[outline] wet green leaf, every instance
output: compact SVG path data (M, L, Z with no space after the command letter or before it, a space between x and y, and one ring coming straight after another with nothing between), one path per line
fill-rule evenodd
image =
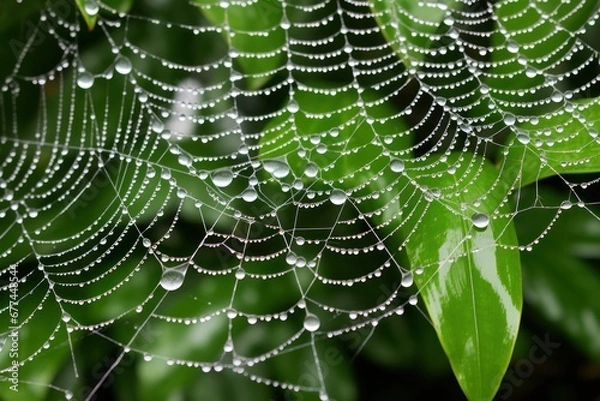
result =
M414 277L429 314L431 320L463 391L470 400L491 400L496 392L510 360L519 327L522 299L519 255L514 227L508 216L510 210L505 200L506 188L497 179L498 173L490 164L476 155L466 163L462 162L455 173L419 178L419 185L439 188L441 195L427 203L418 198L410 226L411 233L406 242L406 250L414 270L423 267L423 273ZM460 156L453 155L439 166L455 165ZM451 193L445 195L444 188L451 188ZM467 205L462 211L461 204ZM479 200L478 206L472 206Z
M94 28L97 21L98 5L95 1L85 0L74 0L89 30L92 31Z

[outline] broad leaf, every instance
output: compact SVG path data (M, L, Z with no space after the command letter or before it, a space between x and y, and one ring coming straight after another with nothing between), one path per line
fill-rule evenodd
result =
M469 163L462 161L455 173L418 178L419 185L440 188L441 196L415 205L415 215L410 219L414 224L406 242L406 249L414 270L423 268L423 273L414 277L429 314L431 320L461 386L470 400L491 400L496 392L510 360L519 327L522 299L519 255L514 227L509 217L510 209L504 198L507 191L502 183L497 180L498 172L483 159L473 155ZM440 166L456 165L461 156L453 155ZM445 194L444 188L450 188L452 192Z

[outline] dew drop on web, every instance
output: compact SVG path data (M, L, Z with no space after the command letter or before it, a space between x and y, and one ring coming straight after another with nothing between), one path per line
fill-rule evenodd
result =
M173 291L179 289L183 284L185 276L179 269L172 268L170 269L164 269L160 282L162 288L168 291Z
M318 330L320 326L320 322L319 318L315 315L311 313L307 313L306 317L305 317L303 325L306 330L310 332L314 332Z
M119 74L126 75L130 73L132 69L132 65L130 60L126 57L121 55L116 59L115 66L115 71L119 73Z
M230 185L232 183L233 179L233 175L230 170L224 169L222 170L218 170L214 172L211 174L211 178L216 187L226 187Z
M405 165L403 161L399 159L393 159L390 163L390 169L394 172L399 173L405 170Z
M474 227L480 229L484 229L488 227L490 220L489 216L485 214L481 213L475 213L471 218L472 223Z
M88 89L92 87L94 83L95 79L93 75L89 72L85 71L80 73L77 79L77 84L80 88L84 89Z
M94 0L85 0L84 5L84 9L86 13L90 16L95 16L97 15L99 11L99 7L98 3Z
M346 202L347 198L347 194L343 191L338 189L336 189L331 192L329 200L335 205L342 205Z

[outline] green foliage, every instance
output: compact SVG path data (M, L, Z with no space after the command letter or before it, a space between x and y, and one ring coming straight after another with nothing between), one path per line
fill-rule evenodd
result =
M129 77L113 77L112 69L130 48L120 45L115 54L96 39L105 6L123 13L148 11L132 0L75 0L79 22L86 26L87 51L77 55L80 68L66 73L76 95L68 99L50 85L43 95L26 93L22 98L48 102L44 123L54 127L69 119L72 136L50 149L88 147L111 151L98 176L86 171L97 192L92 199L64 199L58 194L36 201L41 211L48 202L86 208L82 217L43 215L8 229L0 239L0 250L11 249L1 263L15 265L33 255L67 255L81 245L78 235L101 221L109 227L134 241L131 249L120 247L106 254L97 248L76 259L96 267L58 284L65 298L96 299L89 306L63 305L49 286L38 286L36 266L26 273L35 278L24 282L20 314L33 317L20 334L23 356L50 347L21 369L22 377L45 385L6 395L6 400L53 400L49 385L68 388L78 381L67 367L75 357L69 354L71 344L87 344L86 332L59 329L106 323L118 315L124 323L102 336L111 340L95 348L98 355L128 349L118 356L134 367L128 374L102 376L90 356L77 361L98 380L109 377L121 399L201 399L209 393L214 401L233 399L266 400L281 394L262 383L264 376L283 384L304 378L302 399L319 400L322 387L334 400L358 400L360 388L350 366L351 355L362 352L373 363L411 370L415 365L429 377L444 373L449 365L468 400L492 400L498 391L518 341L523 301L590 358L600 361L600 278L592 262L600 259L597 204L579 197L573 174L600 173L600 103L579 90L579 74L569 53L596 7L588 0L574 10L561 2L508 1L475 9L460 2L448 1L423 4L405 0L371 0L371 30L377 30L402 67L380 70L420 93L411 109L386 91L386 84L369 85L355 75L348 84L342 62L314 57L330 67L314 73L295 52L304 41L340 22L333 18L307 29L305 8L268 0L229 2L194 0L190 12L171 11L188 26L207 20L215 28L196 42L148 28L131 19L126 32L149 50L180 63L166 73L150 62L132 66L158 81L186 77L186 68L205 56L218 66L201 72L219 83L202 94L215 99L196 113L204 140L227 125L214 116L230 114L234 122L241 107L254 107L256 115L271 117L243 142L249 158L259 168L260 191L246 185L247 165L232 173L235 160L226 152L239 143L197 142L185 137L174 140L160 126L160 108L169 109L169 99L154 109L141 105L142 91L130 89ZM365 313L358 330L343 331L357 316L339 324L353 308L379 309L395 300L364 306L382 290L371 279L383 273L366 272L367 280L352 282L353 289L326 287L298 265L297 258L324 252L309 247L320 241L335 249L335 238L359 249L368 241L343 225L356 220L389 252L387 263L402 280L400 288L418 288L396 312L424 301L428 325L408 313L401 324ZM259 263L229 238L219 237L210 250L225 247L238 257L222 261L217 253L194 251L193 265L169 267L181 270L186 281L175 292L160 286L165 269L151 245L160 240L172 252L184 254L190 238L200 232L230 232L234 238L249 238L254 225L240 226L241 211L259 218L269 232L259 245L267 258ZM359 251L351 258L341 253L319 259L319 275L343 278L340 265L361 271ZM86 181L69 180L71 165L57 166L55 176L36 170L37 181L86 194ZM307 255L280 254L283 228L307 230ZM232 349L259 362L252 380L212 362L229 359ZM479 37L467 38L456 21L472 13L493 16ZM155 221L166 213L192 226L200 211L203 227L193 226L183 235ZM14 28L42 6L19 8L19 23L0 15L0 32L14 35ZM118 136L132 129L121 116L140 114L134 142L119 149ZM315 309L323 332L337 333L331 339L307 329L304 320ZM316 192L318 198L280 197L280 187ZM88 70L95 73L94 89L87 92L74 84ZM45 169L55 155L41 151L42 157L24 155L24 164L41 160ZM440 113L438 128L422 123L426 113ZM361 48L348 40L332 60ZM46 224L36 242L17 238ZM439 66L457 65L472 62L471 68L449 68L457 74L436 72ZM571 83L551 80L563 70L573 70ZM102 143L82 144L90 132L103 134ZM193 154L208 155L202 167L186 160ZM310 302L298 307L297 296L311 290ZM18 220L8 201L2 200L8 219ZM103 111L95 122L84 119L90 109ZM434 147L427 142L444 126L446 130ZM93 153L70 163L97 163ZM44 60L42 50L33 48L27 57ZM310 228L333 226L330 232L313 234ZM0 314L0 328L10 326L8 314ZM336 41L333 34L318 44L325 47ZM192 269L216 270L198 278ZM216 185L221 173L232 185ZM298 392L283 388L284 397L295 397ZM32 128L33 116L18 114ZM1 367L9 363L6 353L0 355ZM264 314L273 314L267 322L255 319ZM250 119L238 131L246 136ZM485 127L475 133L469 121ZM0 154L10 160L10 150L0 149ZM242 104L244 95L257 104ZM204 316L198 325L189 316ZM127 216L113 222L107 215ZM244 280L228 274L239 270ZM191 173L206 172L200 181ZM276 89L290 83L287 93ZM77 279L88 284L77 289ZM63 234L64 242L51 242ZM34 311L43 304L43 315Z

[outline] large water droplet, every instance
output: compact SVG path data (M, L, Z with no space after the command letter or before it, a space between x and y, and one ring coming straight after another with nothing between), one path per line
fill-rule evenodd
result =
M264 162L264 167L266 171L270 173L276 178L283 178L287 176L290 172L290 168L289 168L288 164L283 161L277 160L269 160Z
M394 172L399 173L405 170L405 165L403 161L399 159L393 159L390 163L390 169Z
M117 59L115 63L115 69L119 74L126 75L130 73L132 69L132 65L130 60L126 57L121 55Z
M183 166L188 167L192 166L193 162L192 158L190 155L183 153L178 156L178 160L179 164Z
M168 291L172 291L176 290L181 287L184 281L185 276L184 272L177 268L173 268L169 269L164 269L160 282L161 287Z
M347 198L347 194L343 191L338 189L336 189L331 192L329 199L335 205L342 205L346 202Z
M314 332L318 330L320 326L320 322L319 318L315 315L311 313L307 313L306 317L305 317L303 325L306 330L310 332Z
M84 89L88 89L92 87L94 83L95 78L94 77L90 72L85 71L80 73L77 79L77 84L80 88Z
M484 229L488 227L490 220L489 216L485 214L481 213L475 213L471 218L472 223L474 227L481 229Z
M161 133L164 129L164 125L163 123L158 117L154 116L153 115L150 125L151 130L156 133Z
M289 102L287 106L287 110L291 113L296 113L298 112L300 108L298 104L295 100L293 100Z
M258 193L252 188L247 188L242 194L242 199L245 201L250 203L255 201L258 197Z
M86 13L90 16L94 16L98 14L99 10L99 6L97 2L94 0L85 0L84 5L84 9Z
M510 126L514 125L516 121L516 117L513 114L507 113L504 118L504 121L506 125Z
M560 204L560 208L564 210L566 210L571 209L573 205L571 201L565 200Z
M316 177L319 171L319 170L318 166L314 163L311 162L307 164L305 168L304 173L307 177L312 178Z
M403 287L407 288L412 286L414 281L413 276L411 272L407 272L402 275L401 283L402 287Z
M517 134L517 140L521 143L525 145L526 145L530 142L530 138L528 134L522 132Z
M509 52L512 53L517 53L519 50L519 46L517 43L510 41L507 45L506 47Z
M224 170L218 170L214 172L211 174L211 178L214 184L218 187L227 187L233 180L233 176L232 172L226 169L222 169Z

